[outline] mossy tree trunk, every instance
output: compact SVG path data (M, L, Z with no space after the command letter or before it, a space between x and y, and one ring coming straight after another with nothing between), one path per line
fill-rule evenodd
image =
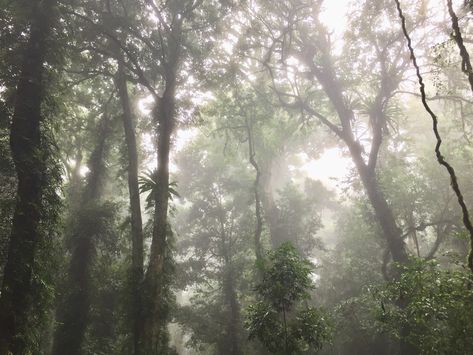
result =
M48 40L51 34L55 19L55 0L33 1L26 9L30 15L30 30L28 43L23 56L20 76L16 92L16 99L10 134L10 146L18 181L16 203L4 276L0 301L0 355L12 354L22 355L27 352L28 319L35 296L32 293L32 279L34 275L35 258L41 235L39 228L42 218L42 199L46 169L42 147L42 135L41 131L42 111L41 107L44 100L44 86L45 60L49 45Z

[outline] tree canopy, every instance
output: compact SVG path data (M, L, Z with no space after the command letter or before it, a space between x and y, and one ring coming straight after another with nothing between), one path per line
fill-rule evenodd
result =
M473 200L473 135L472 5L470 1L404 0L241 0L65 0L19 1L0 0L0 285L0 355L126 355L379 354L472 354Z

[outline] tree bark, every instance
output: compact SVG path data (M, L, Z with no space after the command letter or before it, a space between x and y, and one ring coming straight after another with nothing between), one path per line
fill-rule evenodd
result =
M132 113L130 103L122 58L119 58L119 62L116 83L123 112L123 121L128 159L128 183L131 217L132 254L131 287L131 294L132 300L131 311L132 323L133 345L133 354L137 355L141 354L140 326L141 322L140 316L142 312L141 309L141 287L143 279L143 255L144 251L143 244L142 220L138 179L138 156L136 139Z
M231 260L226 260L224 280L223 283L223 289L225 302L229 312L229 316L227 320L226 331L227 335L226 344L228 344L228 348L223 350L230 355L241 355L242 353L240 346L240 338L238 329L240 324L240 308L235 287L234 269Z
M405 244L402 238L402 231L397 225L391 208L387 202L385 197L381 191L378 184L375 171L366 165L361 155L361 146L353 142L349 147L350 153L355 165L369 200L372 206L377 220L380 225L394 261L400 263L408 263L408 256L405 248Z
M258 271L262 265L263 257L263 251L261 243L261 238L263 226L262 208L261 204L260 189L260 182L261 172L255 157L256 154L254 146L252 127L248 119L246 119L245 122L248 138L249 160L255 171L255 179L253 187L254 196L255 200L255 211L256 223L254 235L255 253Z
M5 268L0 303L0 355L13 354L22 355L27 352L28 317L34 298L32 294L32 276L34 272L35 256L41 237L38 227L41 222L42 196L46 169L41 148L41 127L44 84L45 58L48 51L48 41L54 21L54 12L55 0L46 0L42 2L34 2L30 7L31 15L29 40L25 51L19 80L16 93L16 99L10 134L11 151L18 179L16 205L13 220L7 262Z
M219 349L219 353L227 353L230 355L241 355L242 351L240 345L240 307L237 296L235 274L233 262L232 240L233 234L231 228L227 233L226 222L226 212L223 206L220 197L217 201L217 205L219 209L218 214L218 221L220 229L220 248L223 264L223 270L222 287L224 302L228 315L226 321L226 333L224 339L220 342Z
M77 212L78 219L75 223L71 238L71 242L73 246L64 298L58 307L57 314L58 327L55 332L52 355L81 355L83 342L89 319L89 315L91 291L91 269L95 260L96 216L94 209L102 194L102 187L105 170L105 158L108 148L107 142L111 129L108 114L104 113L98 135L98 141L91 155L89 165L90 170L87 182L81 199L81 203L73 213Z
M154 111L156 121L158 125L157 186L154 195L155 208L153 226L153 233L149 263L144 282L144 294L143 321L142 326L144 350L146 354L155 354L160 345L161 333L165 320L160 311L161 297L163 289L163 275L166 257L167 239L169 232L168 218L169 190L169 160L172 134L174 126L176 79L176 64L172 64L167 71L165 89Z

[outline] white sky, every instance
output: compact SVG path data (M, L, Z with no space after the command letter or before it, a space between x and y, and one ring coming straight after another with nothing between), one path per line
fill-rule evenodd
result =
M353 165L350 159L343 155L341 149L337 148L329 148L324 151L319 159L313 160L308 159L308 156L304 153L299 154L299 157L304 163L299 171L303 173L308 177L315 180L319 180L328 188L332 190L338 190L338 181L346 177Z
M320 180L328 189L337 190L338 181L346 177L352 166L350 159L343 155L339 148L331 148L326 150L318 160L311 160L304 154L300 154L298 158L302 159L303 163L302 167L297 171L313 179ZM340 39L347 25L347 13L349 9L349 4L354 0L325 0L322 13L320 19L332 33L333 39ZM174 151L178 151L184 147L197 133L198 129L181 129L176 132L174 143ZM442 17L442 11L445 7L444 0L426 0L431 9L435 9L436 17ZM153 99L149 96L139 100L138 107L141 112L145 114L149 114ZM411 5L411 1L403 0L400 2L406 6ZM457 9L462 0L454 0ZM172 170L177 169L172 163ZM156 161L152 159L152 165ZM151 166L147 168L155 168Z
M320 19L327 27L330 30L334 32L337 36L341 34L344 30L346 26L347 21L346 14L349 7L350 0L325 0L323 6L323 10Z

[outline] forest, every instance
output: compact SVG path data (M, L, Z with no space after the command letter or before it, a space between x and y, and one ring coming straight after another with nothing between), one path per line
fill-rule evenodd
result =
M0 355L443 355L473 355L473 69L470 56L473 50L473 0L0 0Z

